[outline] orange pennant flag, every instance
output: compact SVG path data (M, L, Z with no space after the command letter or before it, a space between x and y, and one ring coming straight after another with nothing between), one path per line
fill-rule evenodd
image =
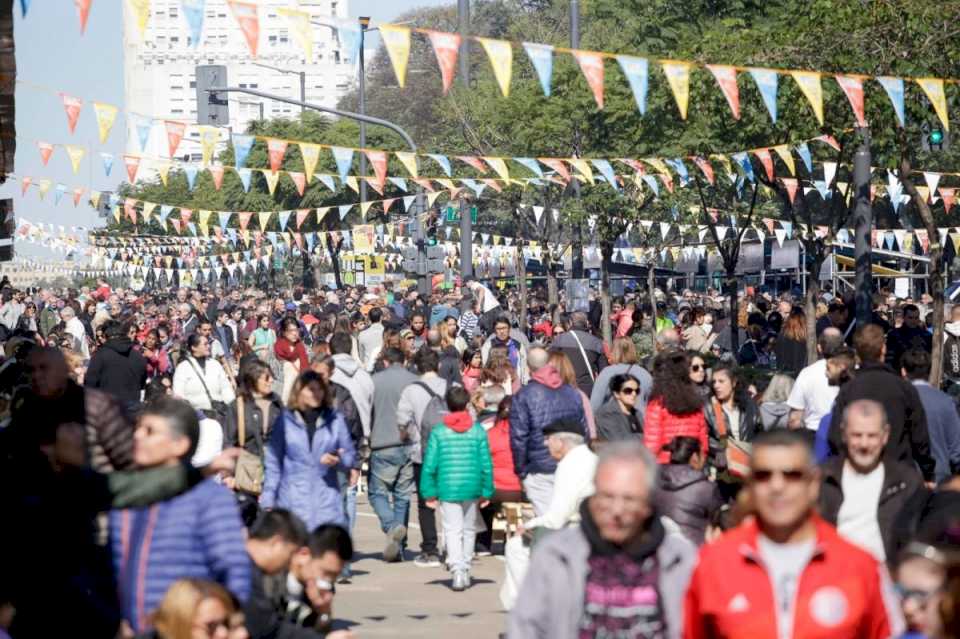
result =
M388 157L386 152L378 150L365 150L364 152L373 167L376 178L376 191L382 195L384 185L386 181L387 167Z
M453 81L461 42L461 37L457 34L435 31L428 31L427 33L435 53L441 73L443 85L443 94L447 93Z
M304 195L306 182L304 173L288 171L287 173L291 179L294 183L298 192L301 197Z
M715 183L715 174L712 165L705 159L699 156L693 158L694 162L703 173L709 184L714 185Z
M383 189L383 184L378 179L374 177L367 176L363 178L365 182L371 186L376 192L382 196L384 194ZM361 207L365 204L369 204L369 202L362 202Z
M272 138L268 138L267 143L270 167L273 172L280 170L288 143L286 140Z
M460 160L474 168L482 174L487 174L487 168L483 161L479 158L474 156L455 156Z
M596 52L576 50L572 53L577 60L587 82L593 93L594 97L599 109L604 109L604 61L602 55Z
M798 180L794 178L780 178L780 180L784 185L787 191L789 200L792 206L794 201L796 193L798 189Z
M767 175L768 180L772 181L774 178L774 169L772 157L769 149L758 149L753 152L760 161L764 168Z
M221 165L211 165L207 167L212 177L214 184L216 190L219 191L221 189L224 173L224 167Z
M863 127L867 126L864 110L864 97L862 81L861 77L846 75L836 75L835 80L846 95L850 103L859 127Z
M77 9L80 26L81 35L84 34L88 19L92 0L74 0L74 3Z
M165 125L168 141L169 156L173 158L186 131L186 124L181 122L167 120L169 121L165 121Z
M76 187L78 188L73 189L73 202L75 207L78 206L79 202L85 191L85 188L81 187Z
M731 66L715 65L705 65L714 76L728 102L735 120L740 120L740 106L736 67Z
M240 27L244 35L249 48L254 58L257 57L259 35L259 31L258 3L251 0L227 0L235 19Z
M41 157L42 162L44 166L46 166L54 150L54 145L47 142L39 141L37 143Z
M123 155L124 161L128 173L129 181L132 185L135 182L141 159L139 156Z
M25 196L27 190L32 182L32 177L26 176L21 179L22 187L22 195Z
M305 220L313 209L298 209L296 212L296 226L298 230L299 230Z
M570 173L563 161L555 158L537 158L539 162L540 162L552 169L559 175L560 175L564 182L569 182L570 178Z
M64 93L60 93L67 116L68 120L68 127L71 134L75 132L76 125L84 102L81 99Z

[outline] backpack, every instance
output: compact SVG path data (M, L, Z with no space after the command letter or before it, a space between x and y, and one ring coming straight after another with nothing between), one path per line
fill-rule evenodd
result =
M438 424L442 423L444 417L450 412L446 404L444 397L436 393L429 385L421 381L413 383L427 392L430 398L419 424L421 442L421 446L425 448L433 428Z
M955 380L960 380L960 337L954 335L948 334L943 351L943 375L948 378Z

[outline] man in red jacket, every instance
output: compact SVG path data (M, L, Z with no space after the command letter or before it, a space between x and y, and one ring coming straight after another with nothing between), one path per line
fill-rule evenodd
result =
M761 434L753 442L750 479L747 488L755 510L755 518L728 532L716 542L703 547L687 593L684 614L684 639L715 638L719 639L752 638L883 639L902 634L904 626L886 570L871 555L839 537L835 529L817 516L815 510L819 488L819 476L809 444L798 431L776 430Z

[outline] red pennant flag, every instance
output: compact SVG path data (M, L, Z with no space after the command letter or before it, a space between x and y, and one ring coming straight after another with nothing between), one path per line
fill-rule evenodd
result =
M714 185L715 183L715 175L711 164L705 159L699 156L693 158L694 162L703 173L709 184Z
M599 109L603 110L604 104L604 61L602 55L595 52L578 50L574 50L573 53L578 62L586 80L593 93L594 97Z
M235 19L242 30L253 57L257 57L259 33L258 3L251 0L227 0L228 5L230 6Z
M435 192L435 188L433 187L432 183L429 179L419 178L415 178L413 181L419 185L429 192Z
M267 141L268 152L271 171L275 172L280 170L287 146L287 141L273 138L269 138Z
M538 158L538 161L552 169L561 176L565 183L570 181L570 173L563 161L559 159L551 158Z
M780 180L786 188L791 205L793 204L798 188L798 180L794 178L780 178Z
M79 98L64 93L60 93L68 120L68 127L71 134L75 132L76 125L84 102Z
M453 81L461 42L461 37L457 34L435 31L428 31L428 36L433 47L441 73L443 85L443 94L447 93Z
M382 201L382 203L384 214L388 213L390 208L397 198L390 198Z
M130 219L132 223L136 224L136 214L135 205L137 202L137 200L130 198L126 198L124 202L124 209L126 216Z
M84 34L92 2L93 0L73 0L77 9L80 25L80 30L82 36Z
M249 222L253 214L252 212L238 212L238 217L239 225L241 230L246 230Z
M173 121L165 121L166 130L168 141L169 157L174 157L180 143L186 132L186 124L181 122Z
M955 202L955 188L945 188L941 187L939 190L940 197L942 198L944 204L945 212L949 213L951 209Z
M662 173L658 175L670 194L674 192L674 187L673 180L671 175L667 173Z
M32 177L26 176L21 179L22 185L22 195L25 196L27 190L32 182Z
M182 208L180 210L180 217L181 221L185 224L189 223L191 219L193 213L192 209Z
M864 112L864 97L862 79L856 76L842 75L836 75L835 79L848 98L856 118L858 127L864 127L867 125Z
M774 220L773 220L769 218L765 218L764 217L763 222L767 228L769 233L772 234L774 233Z
M81 187L78 187L73 190L73 202L75 206L78 206L79 202L85 191L85 188Z
M376 178L377 186L376 191L382 195L383 191L383 187L386 181L387 166L388 158L386 152L377 150L365 150L364 152L373 167Z
M221 165L211 165L207 167L212 177L216 189L218 192L221 188L224 174L224 167Z
M304 174L299 172L289 172L288 170L288 175L294 183L298 192L301 197L304 195L306 182Z
M54 146L47 142L39 141L37 143L41 157L42 162L44 166L46 166L54 150Z
M126 167L130 183L132 184L135 182L141 160L139 156L124 155L123 157Z
M712 73L725 96L736 120L740 120L740 107L736 68L732 66L714 65L705 65Z
M758 149L753 152L760 161L764 168L768 178L768 180L773 181L774 177L774 167L772 158L769 149Z
M635 159L621 159L619 160L634 169L636 173L640 175L644 175L646 170L643 164L639 161Z
M832 135L826 134L813 139L823 142L832 147L835 151L840 151L840 145Z
M376 178L367 176L363 178L365 182L371 186L376 192L382 196L384 194L383 191L382 185Z
M309 214L313 209L298 209L296 212L296 226L298 231Z
M484 162L480 158L473 156L456 156L458 159L474 168L482 174L487 174L487 168Z

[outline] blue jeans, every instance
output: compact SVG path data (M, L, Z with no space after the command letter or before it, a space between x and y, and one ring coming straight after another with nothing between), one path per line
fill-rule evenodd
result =
M343 501L343 505L348 524L348 531L352 539L357 517L357 485L351 486L349 484L350 475L349 471L340 471L338 474L338 480ZM351 565L348 561L344 566L342 574L348 578L352 575Z
M414 470L408 447L399 446L373 451L370 459L369 500L380 521L382 531L385 533L399 525L407 526L410 500L414 489Z

